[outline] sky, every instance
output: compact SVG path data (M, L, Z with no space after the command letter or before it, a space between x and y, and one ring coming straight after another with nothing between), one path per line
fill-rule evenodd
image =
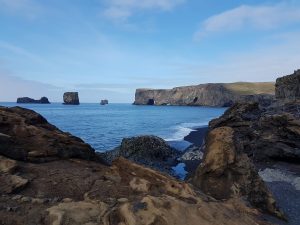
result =
M133 103L135 88L167 88L204 83L213 83L247 81L275 81L277 77L289 74L300 67L300 0L225 0L104 0L0 0L0 101L16 101L17 97L26 96L36 98L47 96L51 102L61 102L64 91L79 91L80 102L99 102L103 99L118 103Z

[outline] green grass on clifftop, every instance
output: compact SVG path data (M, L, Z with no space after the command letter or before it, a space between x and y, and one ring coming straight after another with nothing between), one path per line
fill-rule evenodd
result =
M273 82L259 82L255 83L249 82L238 82L234 83L223 83L224 87L233 92L242 95L262 94L272 94L272 96L275 92L275 83Z

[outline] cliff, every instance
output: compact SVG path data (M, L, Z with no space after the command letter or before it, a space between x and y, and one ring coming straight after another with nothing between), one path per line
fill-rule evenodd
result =
M282 77L277 79L276 82L276 87L275 92L277 100L278 99L292 100L299 99L300 97L300 70L296 70L293 74Z
M210 84L202 84L194 86L177 87L172 89L136 89L134 104L139 105L182 105L205 106L212 106L227 107L232 105L236 102L258 101L267 104L272 101L274 93L274 83L270 82L256 83L239 82L237 83L232 83L224 84L226 83Z
M28 104L50 104L50 103L47 97L43 97L39 100L37 100L27 97L21 97L17 99L17 103Z

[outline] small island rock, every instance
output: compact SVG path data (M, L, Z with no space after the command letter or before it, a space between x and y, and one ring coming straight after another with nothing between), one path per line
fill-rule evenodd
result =
M104 105L108 104L108 100L104 99L106 100L101 100L100 104L103 105Z
M39 100L37 100L27 97L21 97L17 99L17 103L26 104L32 103L35 104L50 104L50 103L47 97L43 97Z
M79 104L79 99L78 92L65 92L63 96L63 98L64 104L69 105L79 105L80 103Z

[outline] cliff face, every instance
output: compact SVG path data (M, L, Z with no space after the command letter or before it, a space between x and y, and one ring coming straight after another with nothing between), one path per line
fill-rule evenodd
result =
M139 105L183 105L206 106L214 106L227 107L233 105L233 103L243 101L241 102L252 101L260 101L267 102L273 100L274 88L274 83L234 83L232 84L202 84L194 86L178 87L171 89L137 89L136 91L134 104Z
M298 70L293 73L293 74L279 78L276 81L276 91L275 89L276 98L281 99L286 99L294 100L300 98L300 70Z

